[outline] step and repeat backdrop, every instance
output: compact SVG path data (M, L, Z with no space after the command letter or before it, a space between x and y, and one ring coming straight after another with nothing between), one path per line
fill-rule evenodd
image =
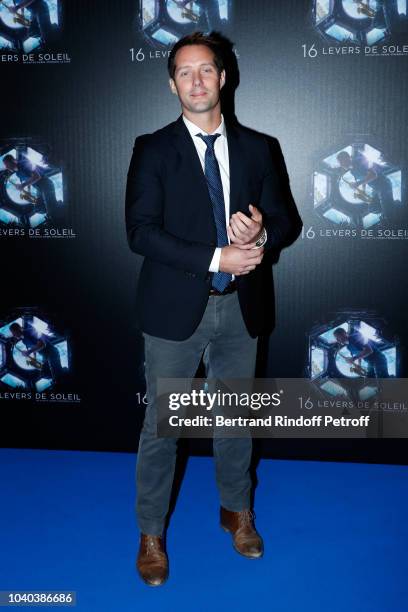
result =
M221 32L232 41L239 69L239 83L235 93L235 113L240 123L279 139L285 158L293 194L305 226L301 236L281 257L276 269L277 327L271 338L263 375L270 377L305 377L311 379L329 401L342 395L341 378L407 377L406 260L408 253L407 150L408 0L118 0L0 0L1 119L0 124L0 238L1 260L0 350L0 399L2 442L7 446L120 450L136 451L145 406L142 341L134 318L135 292L141 259L128 250L124 224L124 196L127 172L135 136L153 131L178 118L180 106L168 88L167 61L170 47L182 36L196 30ZM263 454L270 456L404 461L403 440L263 440ZM347 361L351 349L366 345L373 349L373 358L352 369ZM192 452L208 452L208 442L193 441ZM339 350L339 334L349 342ZM329 376L341 380L337 386L328 383Z

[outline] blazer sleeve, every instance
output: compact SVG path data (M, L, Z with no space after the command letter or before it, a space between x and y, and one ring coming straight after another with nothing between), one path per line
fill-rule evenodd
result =
M163 168L159 151L152 141L150 135L144 135L136 138L127 178L125 215L128 242L131 250L152 260L205 278L207 274L214 251L214 247L200 243L186 240L174 235L163 228L163 210L165 199L163 180Z
M265 150L264 154L266 161L259 207L263 215L263 223L267 232L267 240L264 246L265 250L273 250L276 254L296 240L301 231L302 223L292 196L286 166L280 146L276 139L265 138L264 142Z

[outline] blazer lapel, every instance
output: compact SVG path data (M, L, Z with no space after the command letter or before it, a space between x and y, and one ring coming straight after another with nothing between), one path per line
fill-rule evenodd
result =
M198 187L198 192L207 198L211 208L211 203L208 192L207 182L193 141L182 119L182 115L174 122L173 136L174 134L173 145L185 161L191 171L190 178L191 176Z
M239 196L244 170L243 155L240 149L240 136L238 130L233 124L227 123L226 127L228 147L229 167L230 177L230 216L238 210L238 204Z
M184 166L186 170L186 179L191 185L192 202L194 202L194 206L203 211L207 222L208 240L215 243L217 235L213 212L213 206L209 194L207 182L193 141L181 115L174 123L173 134L173 145L183 161Z

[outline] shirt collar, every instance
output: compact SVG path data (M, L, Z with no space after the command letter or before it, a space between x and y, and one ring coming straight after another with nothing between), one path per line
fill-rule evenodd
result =
M183 113L182 118L191 136L194 137L199 133L208 134L195 124L185 117ZM224 119L223 115L221 113L221 122L217 129L212 132L212 134L219 133L225 137L226 137L226 131Z

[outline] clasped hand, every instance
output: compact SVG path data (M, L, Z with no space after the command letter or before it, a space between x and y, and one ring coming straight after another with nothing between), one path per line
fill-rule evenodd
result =
M222 248L219 269L224 272L236 275L240 275L247 274L253 270L260 264L263 258L264 248L260 248L254 249L256 241L262 230L262 214L256 207L250 204L249 209L252 217L248 217L243 213L239 211L231 216L230 222L227 231L231 244Z

